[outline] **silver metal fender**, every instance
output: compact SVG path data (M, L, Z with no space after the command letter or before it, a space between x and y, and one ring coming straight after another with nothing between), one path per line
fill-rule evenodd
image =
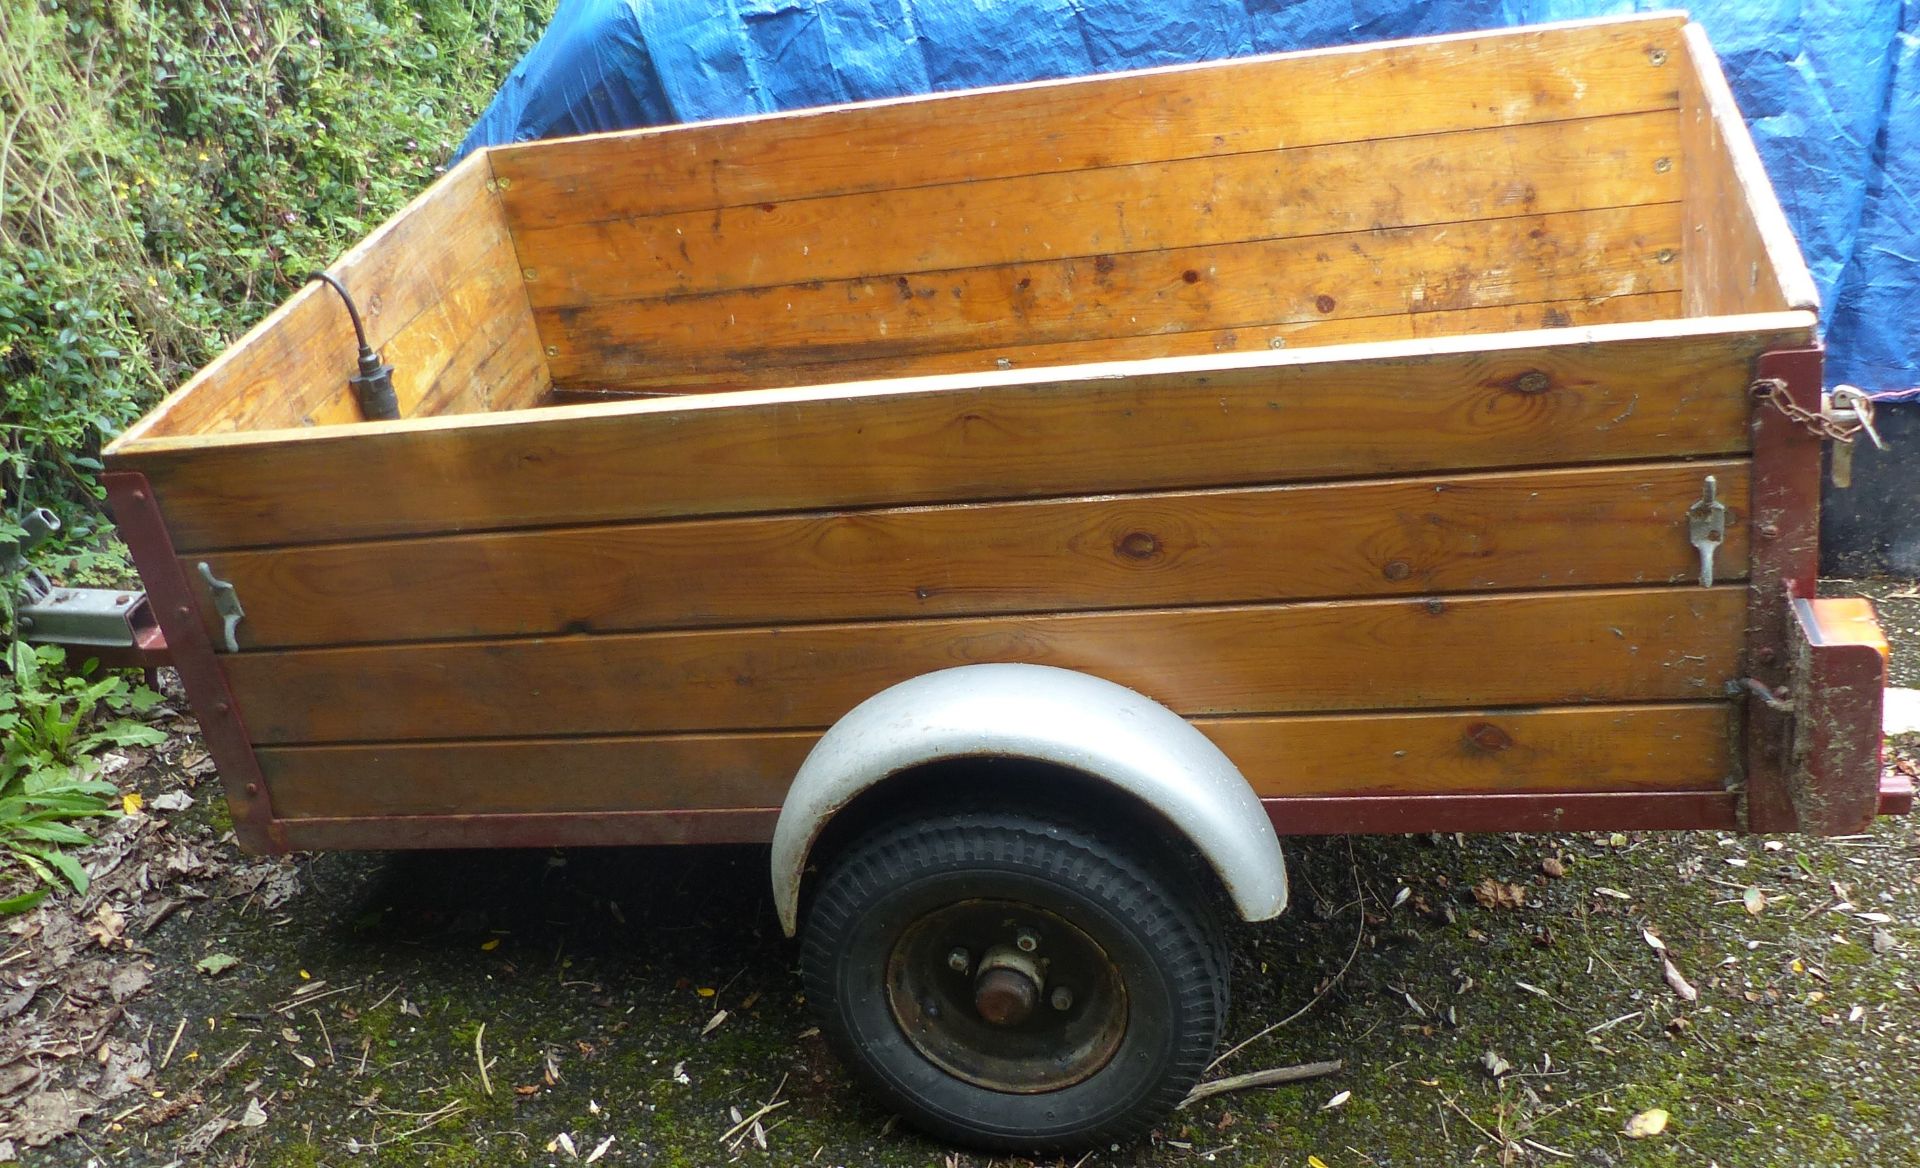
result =
M1188 839L1218 875L1241 916L1249 921L1273 918L1286 909L1288 887L1280 842L1262 805L1233 762L1185 719L1143 695L1103 679L1060 668L1019 664L983 664L933 672L883 690L848 713L821 738L800 767L781 810L772 843L771 872L776 908L787 936L797 933L800 886L812 847L830 818L862 793L896 774L933 761L967 757L1006 757L1056 764L1112 785L1154 808Z

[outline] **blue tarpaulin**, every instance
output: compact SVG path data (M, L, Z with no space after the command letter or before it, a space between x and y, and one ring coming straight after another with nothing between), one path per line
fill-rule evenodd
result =
M547 32L512 72L461 148L581 133L771 112L817 105L1402 37L1658 9L1663 6L1603 0L1161 0L1147 5L1134 0L563 0ZM1911 327L1920 295L1920 0L1702 0L1691 11L1709 32L1821 291L1831 381L1884 390L1920 384L1920 333Z

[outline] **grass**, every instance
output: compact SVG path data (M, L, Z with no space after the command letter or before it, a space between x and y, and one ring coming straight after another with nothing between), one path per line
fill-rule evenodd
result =
M275 305L306 272L329 262L430 181L511 64L540 31L552 0L7 0L0 11L0 243L0 485L14 509L47 504L63 514L81 545L98 532L94 511L100 445Z

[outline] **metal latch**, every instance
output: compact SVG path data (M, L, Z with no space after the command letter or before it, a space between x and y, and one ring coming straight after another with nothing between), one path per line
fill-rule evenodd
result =
M198 571L208 586L216 612L222 619L225 648L229 652L239 652L236 637L237 624L246 616L233 585L214 576L208 563L203 561L197 564Z
M1711 587L1714 582L1714 560L1718 547L1724 542L1727 508L1717 497L1717 478L1709 475L1704 480L1701 498L1688 508L1689 540L1700 555L1699 579L1702 587Z
M1823 395L1823 414L1837 429L1855 434L1864 432L1877 449L1884 451L1888 447L1875 428L1873 401L1867 393L1852 385L1836 385L1831 392ZM1830 474L1833 485L1838 488L1851 487L1855 443L1849 437L1835 441L1831 457Z

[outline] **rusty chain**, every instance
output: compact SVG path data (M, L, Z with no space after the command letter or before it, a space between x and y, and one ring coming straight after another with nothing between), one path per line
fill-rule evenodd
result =
M1763 378L1754 380L1750 388L1755 398L1768 404L1818 437L1841 443L1851 443L1863 432L1879 441L1873 430L1873 402L1868 395L1850 386L1837 386L1831 399L1837 405L1842 403L1857 421L1843 421L1824 411L1811 411L1796 403L1789 394L1786 381L1778 378Z

